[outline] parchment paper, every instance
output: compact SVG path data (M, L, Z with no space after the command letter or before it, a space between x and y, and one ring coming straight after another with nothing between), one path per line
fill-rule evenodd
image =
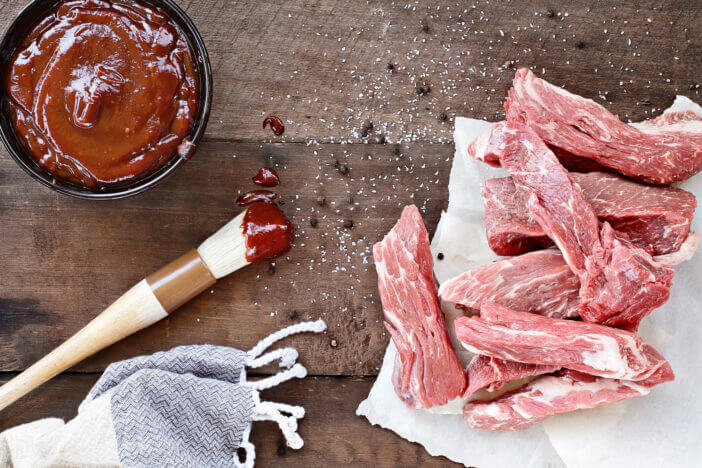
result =
M477 431L469 427L460 414L462 400L429 411L408 409L395 395L391 380L396 351L391 341L388 346L380 373L367 399L358 406L357 414L364 416L372 423L391 430L407 440L419 443L432 455L442 455L454 461L479 468L541 467L698 467L702 462L702 401L700 389L702 385L702 253L697 253L692 260L676 267L670 301L642 321L640 334L669 360L676 374L676 381L657 386L646 396L594 409L555 416L525 431L510 433ZM484 121L458 117L456 121L454 135L456 150L449 180L449 206L442 215L432 242L432 254L444 253L444 260L434 262L435 275L440 283L466 270L499 259L489 248L485 234L480 184L487 178L507 175L503 170L463 158L468 144L492 124ZM679 95L667 111L692 110L702 115L702 107ZM702 174L677 186L693 192L702 202ZM459 314L451 304L442 304L451 335L453 319ZM454 341L460 361L465 365L472 356ZM691 230L702 231L699 209Z

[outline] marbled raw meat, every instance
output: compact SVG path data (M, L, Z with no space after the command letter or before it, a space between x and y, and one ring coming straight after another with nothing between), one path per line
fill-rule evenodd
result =
M500 359L484 355L477 355L473 357L466 370L467 386L462 397L467 398L479 390L486 388L490 393L499 390L504 384L508 382L555 372L561 368L560 366L554 366L522 363Z
M548 249L528 253L492 263L470 270L444 282L439 289L439 294L442 299L465 307L479 310L484 301L492 301L509 308L555 318L578 317L580 283L563 259L559 249ZM656 262L666 266L673 266L690 259L698 247L700 238L699 233L690 233L685 241L677 252L653 257Z
M674 270L655 262L649 253L616 233L609 223L603 222L601 228L595 214L579 186L574 182L553 153L535 133L527 127L514 122L503 122L493 126L488 135L479 137L476 156L483 160L499 160L501 166L509 172L531 215L559 248L569 266L580 280L580 316L587 321L635 329L642 318L668 300Z
M702 117L691 111L670 113L640 124L628 125L602 106L589 99L575 95L540 78L525 67L516 72L505 106L507 120L528 126L551 147L558 148L559 155L565 153L590 160L632 178L655 184L666 184L687 179L702 170Z
M657 350L645 342L635 333L606 326L579 321L550 318L528 313L514 311L494 303L485 302L479 316L460 317L455 320L454 325L457 338L465 348L474 353L516 362L562 367L604 377L632 380L644 380L668 363Z
M488 244L495 253L502 256L514 256L553 245L553 241L548 237L529 213L524 202L511 177L489 179L484 182L482 188L482 196L485 210L484 217Z
M556 318L574 317L578 315L580 282L570 269L557 249L548 249L529 253L492 263L466 272L443 283L439 290L440 297L444 300L475 309L480 309L484 301L492 301L510 308Z
M570 173L571 179L579 185L598 218L609 222L615 230L626 233L631 241L657 255L669 254L677 251L687 237L696 206L696 198L692 193L676 188L641 184L616 175L599 172L585 173ZM551 246L552 242L526 208L511 177L488 179L483 186L483 198L485 206L485 219L487 236L490 247L499 255L517 255L542 247Z
M647 395L653 386L674 380L674 373L668 363L644 381L630 381L593 376L588 374L566 369L561 370L552 375L543 375L517 390L494 400L485 402L477 401L468 402L464 405L463 413L470 426L477 429L495 431L516 431L524 429L555 414L591 408L635 397Z
M393 381L396 393L410 408L426 408L443 405L462 394L465 384L465 376L449 340L443 314L440 306L432 270L432 262L428 235L420 214L416 206L406 206L403 211L400 219L382 241L374 245L373 251L378 277L378 286L387 328L391 335L398 352L393 375Z

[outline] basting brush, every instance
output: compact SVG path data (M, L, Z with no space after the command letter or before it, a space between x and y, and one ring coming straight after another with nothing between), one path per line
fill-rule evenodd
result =
M196 248L189 251L135 285L73 336L40 360L0 388L0 411L35 388L82 360L122 339L159 321L215 283L219 279L252 263L281 255L290 248L293 238L293 227L275 204L267 202L253 203L243 212L230 221Z

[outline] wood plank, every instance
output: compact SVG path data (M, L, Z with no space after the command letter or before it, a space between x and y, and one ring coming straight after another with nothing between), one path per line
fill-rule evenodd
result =
M362 141L361 128L368 119L376 124L371 139L382 133L392 142L414 140L441 142L450 141L453 115L496 118L502 115L502 104L514 69L500 67L509 60L517 66L530 66L555 83L603 103L623 117L639 120L669 105L676 93L699 98L699 72L702 61L702 42L698 41L702 12L702 2L645 0L632 2L578 0L565 3L532 0L516 2L494 0L466 2L424 0L413 2L386 0L363 3L328 0L298 0L283 2L204 0L179 2L198 26L209 49L215 80L214 106L207 133L209 138L256 141L273 137L260 127L264 116L273 112L288 122L284 141ZM22 0L0 0L0 26L3 30L26 2ZM416 94L417 85L428 85L432 90L422 97ZM443 111L450 117L447 121L436 120ZM392 74L386 69L389 62L396 66ZM647 98L652 105L640 105Z
M365 419L355 415L355 409L366 396L372 384L372 379L321 377L311 377L301 380L291 381L263 393L262 397L267 400L303 405L306 409L306 416L300 423L300 433L306 444L300 451L291 450L279 451L283 439L276 425L268 422L255 422L252 431L252 441L257 448L257 466L281 466L304 467L322 463L326 466L459 466L442 457L431 457L421 446L409 442L386 430L371 426ZM66 374L59 377L3 411L0 421L0 431L13 426L45 417L57 417L68 419L74 416L79 404L97 379L97 375ZM0 383L5 382L9 376L4 375L0 377Z
M378 370L387 340L376 294L376 279L370 248L392 227L405 203L415 203L425 211L427 224L432 231L447 200L448 159L454 150L451 145L415 144L395 155L393 145L338 145L268 144L209 142L167 182L141 196L111 202L90 202L57 195L28 178L4 152L0 158L0 262L4 269L0 299L0 370L13 371L25 368L66 339L133 284L186 250L196 246L240 210L233 204L238 192L255 188L250 179L262 164L271 164L280 171L282 207L297 227L297 243L289 254L275 262L275 274L269 275L269 261L233 274L165 320L77 366L79 371L99 371L112 361L191 343L212 343L248 349L270 333L293 322L287 312L294 308L301 319L325 318L330 329L325 335L291 338L313 375L374 375ZM343 176L333 163L335 159L350 168ZM355 223L351 230L342 225L349 218ZM319 219L316 229L310 226L310 216ZM317 204L318 195L327 198L324 207Z

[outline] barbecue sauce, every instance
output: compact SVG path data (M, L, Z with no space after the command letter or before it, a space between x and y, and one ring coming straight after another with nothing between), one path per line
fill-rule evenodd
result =
M54 176L90 188L125 185L156 171L177 154L188 158L194 147L188 139L198 110L198 77L194 59L185 36L169 17L155 7L136 1L70 0L61 2L30 31L10 61L6 80L12 118L16 132L38 164Z
M252 179L255 184L267 187L272 187L277 186L280 182L279 176L274 169L267 167L262 167L258 172Z
M285 128L280 118L276 116L269 116L264 119L263 126L264 130L268 124L275 135L283 135Z
M294 239L293 226L278 207L272 202L258 202L250 205L244 216L242 227L246 243L246 260L252 263L282 255L289 250Z
M237 198L236 202L239 206L243 206L252 204L258 202L271 202L277 198L277 193L267 190L254 190L243 194Z

